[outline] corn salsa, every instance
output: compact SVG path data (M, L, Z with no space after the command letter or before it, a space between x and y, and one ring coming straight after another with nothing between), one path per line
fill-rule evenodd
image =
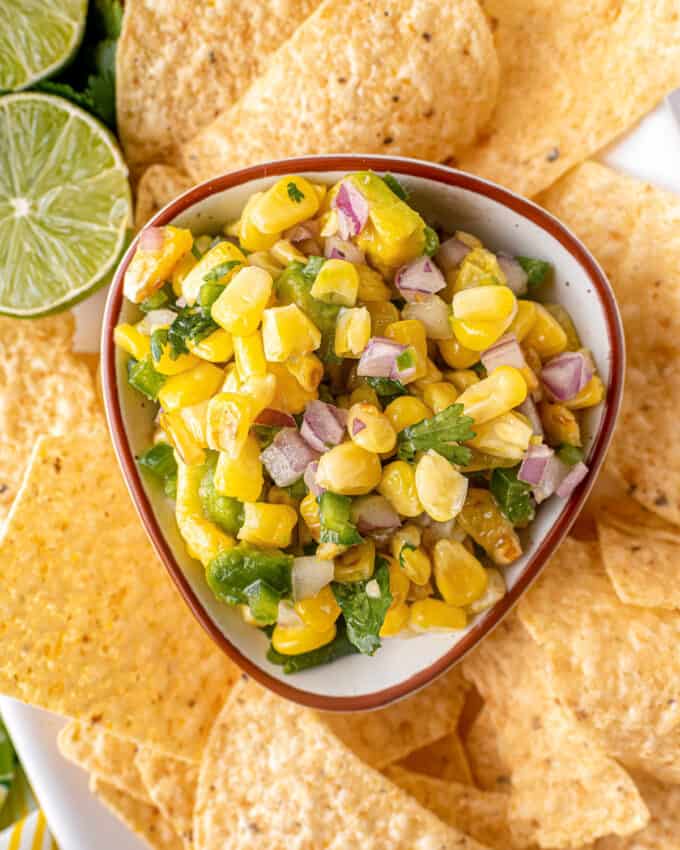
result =
M124 295L139 308L136 322L117 325L114 343L126 353L129 385L158 405L154 434L138 462L174 502L177 525L190 556L201 562L213 594L270 638L269 659L289 674L353 653L374 654L384 639L410 633L459 631L506 594L504 569L522 555L522 530L531 525L538 504L551 497L568 498L588 472L583 456L582 411L602 402L605 387L565 308L539 299L552 267L541 259L495 252L472 233L436 231L409 203L405 188L392 176L359 171L330 187L293 174L249 198L239 217L216 236L170 226L145 228L124 277Z

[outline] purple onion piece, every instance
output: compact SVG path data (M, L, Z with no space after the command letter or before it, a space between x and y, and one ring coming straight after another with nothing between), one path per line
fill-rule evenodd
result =
M489 374L501 366L510 366L520 369L524 368L527 364L520 346L514 334L506 334L482 353L480 358L483 365Z
M421 301L407 303L402 310L402 319L416 319L424 325L428 338L436 340L452 338L453 334L449 319L450 307L437 295L432 295Z
M496 256L500 269L505 275L508 286L516 296L524 295L528 290L528 275L516 258L500 251Z
M472 249L456 237L454 236L442 242L435 258L438 265L445 273L458 267L462 261Z
M333 201L333 207L337 210L338 224L338 231L341 238L346 240L359 234L363 229L368 221L369 209L368 202L364 196L351 181L346 179L341 182L339 190Z
M319 236L320 226L319 222L314 220L308 220L294 226L283 232L282 237L290 242L297 243L310 239L315 239Z
M534 401L529 395L522 404L517 408L518 412L524 415L529 421L535 434L542 437L544 436L544 431L541 419Z
M161 251L164 241L164 229L161 227L147 227L141 231L138 245L138 249L142 251Z
M313 461L307 465L303 479L305 484L315 497L322 495L326 490L318 484L316 477L318 466L318 461Z
M585 478L589 471L588 466L581 461L573 466L567 475L562 481L555 491L560 498L567 499L570 497L576 488Z
M318 400L314 400L307 403L300 432L305 441L316 451L324 452L341 442L344 435L347 418L347 412L333 405Z
M396 358L406 350L407 346L398 343L390 339L382 337L371 337L359 360L357 371L357 376L380 377L391 378L396 366Z
M365 257L363 252L355 245L351 242L341 239L336 236L329 236L325 242L324 255L330 259L336 258L343 259L356 264L365 264Z
M378 534L393 530L401 526L401 519L396 511L385 497L376 494L362 497L353 500L351 512L352 520L356 525L360 534Z
M541 369L541 381L548 393L557 401L566 401L572 399L586 386L593 376L592 362L581 352L565 352L548 361Z
M395 275L395 285L407 301L415 301L422 300L446 287L446 281L442 273L429 256L423 256L400 268Z
M546 445L530 445L519 469L517 475L518 480L519 480L536 487L541 485L547 473L551 460L554 455L554 451Z
M355 418L352 423L352 436L355 436L366 428L366 424L362 420Z
M555 493L569 473L569 467L565 464L554 454L550 460L541 483L533 487L533 492L535 500L539 504Z
M270 476L278 487L289 486L303 476L308 465L319 458L318 453L312 450L295 428L284 428L279 431L270 445L261 453L260 458Z

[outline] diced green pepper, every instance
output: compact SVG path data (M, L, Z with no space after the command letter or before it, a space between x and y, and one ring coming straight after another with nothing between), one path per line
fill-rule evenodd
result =
M148 449L137 459L140 466L162 481L166 495L173 498L176 496L177 474L177 465L172 446L164 442L159 442Z
M166 376L159 373L154 369L150 357L137 361L131 358L128 362L128 381L130 385L151 400L157 401L158 393L166 380Z
M530 294L537 288L547 281L552 273L552 265L546 261L524 256L517 256L516 259L529 277L527 283Z
M145 313L158 309L166 307L174 302L174 295L171 284L166 284L160 289L150 295L139 304L140 310Z
M236 536L244 521L244 512L243 503L237 499L222 495L214 487L214 476L217 460L217 453L212 453L205 465L206 469L199 487L199 494L204 512L207 518L231 535Z
M224 285L213 283L205 283L200 287L198 299L200 307L207 309L211 307L224 290Z
M262 625L271 625L277 622L278 611L278 607L281 596L279 592L265 581L258 579L243 590L252 615L257 622Z
M326 491L319 497L320 515L320 542L325 543L331 543L350 546L361 543L363 539L350 519L351 511L351 498Z
M282 305L294 303L312 320L322 334L321 346L316 353L325 361L333 360L335 356L334 351L335 329L338 315L340 309L338 305L327 304L314 298L311 294L311 289L322 262L312 263L316 260L323 261L323 258L310 258L306 265L298 262L291 263L278 277L276 283L276 292L278 301Z
M565 443L562 444L557 452L557 457L564 463L569 466L573 466L580 462L582 462L584 458L584 451L579 447Z
M230 604L247 604L248 600L244 590L258 580L265 582L282 596L288 596L291 592L291 574L294 557L276 549L261 549L241 544L218 554L209 564L206 570L207 582L217 598Z
M438 235L434 229L428 226L424 227L425 243L423 253L431 257L435 255L438 251L440 246L440 241Z

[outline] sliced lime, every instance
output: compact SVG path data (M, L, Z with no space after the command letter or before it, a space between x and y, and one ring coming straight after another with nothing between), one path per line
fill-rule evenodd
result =
M25 88L45 77L54 73L65 64L77 48L83 35L87 9L87 0L2 0L0 22L0 91L14 91Z
M106 129L83 110L58 97L34 93L20 93L0 98L0 314L24 317L38 316L63 309L79 300L102 284L120 256L131 220L131 199L126 167L114 139Z

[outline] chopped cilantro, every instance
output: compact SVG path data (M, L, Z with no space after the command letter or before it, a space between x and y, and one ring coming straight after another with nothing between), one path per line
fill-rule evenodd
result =
M402 201L407 202L408 200L409 194L405 187L390 173L387 173L382 176L383 181L393 193L395 195Z
M153 293L141 302L139 306L141 311L145 313L168 306L172 308L174 300L174 295L170 284L166 284L165 286Z
M368 376L366 381L375 391L378 396L383 397L395 397L405 395L407 392L405 386L399 381L387 378L375 377Z
M177 473L177 465L174 454L174 449L168 444L160 441L148 449L137 458L139 465L161 481L164 486L164 490L167 496L174 497L176 493Z
M295 203L301 203L305 196L295 183L291 181L287 185L287 192L290 199Z
M470 449L460 445L460 442L474 438L474 432L471 427L473 419L463 414L463 405L454 403L435 415L402 430L398 436L398 458L409 461L414 459L417 452L433 449L453 463L464 466L470 462L471 456Z
M156 372L149 357L139 361L132 359L128 360L128 381L130 385L151 400L156 401L159 391L166 380L166 376Z
M552 272L552 266L549 262L533 258L522 256L517 256L516 259L527 274L528 278L527 284L530 292L534 290L545 282L549 277Z
M434 229L428 226L425 226L424 231L425 238L424 253L425 254L431 257L435 255L439 250L440 242L438 235Z
M535 504L531 494L531 486L517 479L518 466L512 468L495 468L491 476L490 489L503 514L516 526L524 527L533 520L535 513Z
M163 352L168 340L168 330L165 328L161 328L156 330L152 333L150 341L152 357L156 363L160 361L163 355Z
M331 586L337 602L341 609L345 619L348 639L361 653L372 655L381 645L379 633L392 600L389 582L389 571L387 561L383 558L377 557L375 573L370 579L353 582L333 582ZM367 594L366 589L368 582L377 582L379 595Z
M209 309L201 307L186 307L181 310L167 331L167 339L171 359L177 359L181 353L188 353L187 341L198 342L217 330L218 326L211 318Z
M217 283L234 268L242 264L242 261L238 260L231 260L220 263L211 269L203 277L204 283Z

